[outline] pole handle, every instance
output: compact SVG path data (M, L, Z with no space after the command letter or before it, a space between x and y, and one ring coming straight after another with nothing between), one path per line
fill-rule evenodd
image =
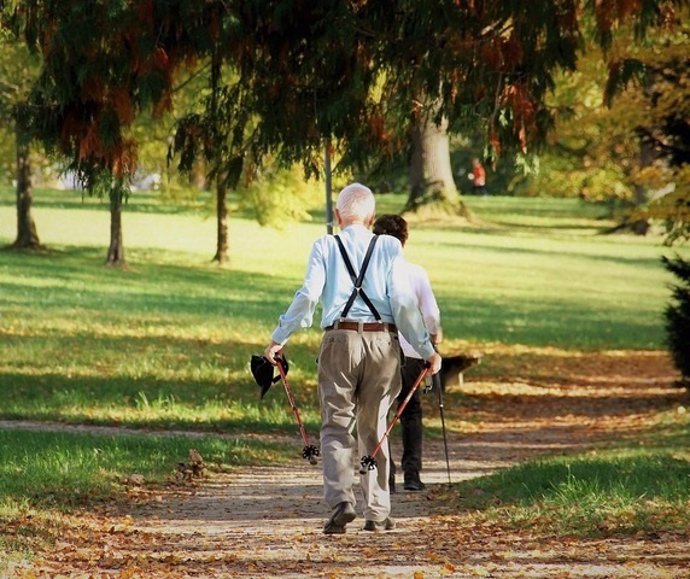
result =
M432 376L433 387L439 391L441 391L441 388L440 371Z

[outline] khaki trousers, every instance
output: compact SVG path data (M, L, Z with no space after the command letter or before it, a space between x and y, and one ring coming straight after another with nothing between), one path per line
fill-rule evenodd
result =
M387 331L369 332L335 329L324 332L318 362L318 381L322 423L320 440L322 458L325 502L332 508L344 501L357 505L353 489L355 474L362 456L371 455L386 431L388 411L401 389L400 366L400 348L397 334ZM389 472L389 445L385 440L376 456L377 468L359 476L364 498L364 516L366 520L383 521L389 516L391 508L388 482Z

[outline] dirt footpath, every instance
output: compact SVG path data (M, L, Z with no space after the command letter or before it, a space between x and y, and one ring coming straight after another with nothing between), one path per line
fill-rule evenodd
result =
M444 495L448 480L441 439L426 439L424 479L428 490L416 493L401 490L393 496L393 515L399 525L393 532L373 533L362 531L361 503L358 516L342 536L326 536L321 531L329 510L323 501L320 469L300 459L286 467L252 467L225 473L213 473L195 485L157 492L134 488L127 504L72 518L55 548L30 567L17 568L15 577L290 577L361 578L520 577L640 577L690 577L690 546L687 539L669 536L612 538L596 540L556 539L527 532L513 533L487 525L483 528L462 526L460 516L449 511ZM631 436L635 428L661 410L670 410L686 402L684 393L669 386L674 374L664 356L641 353L639 360L606 358L591 375L579 371L566 378L550 373L508 382L477 381L463 385L465 409L448 409L450 459L453 482L477 477L535 456L583 449L594 443ZM394 455L399 456L398 434L394 439Z

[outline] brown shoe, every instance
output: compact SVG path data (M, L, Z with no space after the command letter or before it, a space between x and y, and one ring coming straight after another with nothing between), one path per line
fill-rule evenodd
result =
M356 513L352 504L348 502L341 502L334 508L330 518L325 525L323 532L326 534L344 534L346 525L356 518Z
M396 525L394 519L388 516L384 521L380 521L366 520L363 530L367 531L378 532L387 531L395 529Z

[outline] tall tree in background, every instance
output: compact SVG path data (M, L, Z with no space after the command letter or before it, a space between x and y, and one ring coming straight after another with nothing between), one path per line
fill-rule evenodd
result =
M41 54L43 65L29 102L32 115L31 129L48 149L66 157L69 169L75 172L88 192L109 197L111 210L110 242L106 259L109 264L124 264L124 247L122 239L122 207L128 191L128 182L136 169L137 145L130 132L133 121L142 110L150 107L156 114L170 106L173 68L194 52L178 50L177 28L155 17L153 2L88 3L69 1L65 2L6 2L4 8L9 13L31 48ZM185 14L178 14L177 19L185 20Z
M453 176L450 153L450 140L448 132L448 122L443 118L439 125L431 119L431 114L427 111L421 111L417 115L412 127L410 163L409 175L410 189L405 211L414 211L431 203L437 206L441 206L445 211L452 212L458 211L459 198L457 188Z
M11 247L19 249L39 249L41 246L36 227L32 214L33 198L32 171L31 165L30 148L31 137L26 128L26 120L27 115L25 103L18 103L15 107L14 121L15 125L16 160L17 236Z
M33 197L31 159L31 138L27 124L29 115L26 101L32 84L38 73L38 66L35 60L8 30L0 29L0 119L14 134L16 164L15 173L16 188L17 230L16 238L10 247L17 249L39 249L41 245L32 213Z
M218 48L221 42L216 42L210 56L207 94L202 112L190 112L177 121L174 140L168 154L169 162L177 156L179 169L184 173L193 176L198 169L201 161L208 170L206 177L207 183L212 183L215 189L216 211L216 252L212 260L222 265L229 260L228 208L227 201L228 190L236 187L243 167L243 157L240 149L243 143L241 138L237 144L231 137L236 111L232 110L234 101L231 87L224 78L223 60Z
M326 141L341 151L340 168L365 164L374 151L394 155L407 147L417 94L433 95L432 105L422 111L438 126L447 120L450 133L484 122L488 141L495 154L506 152L527 153L532 144L543 140L553 121L545 101L557 69L574 69L582 33L579 21L586 10L595 12L598 37L604 45L620 22L629 21L638 33L658 20L662 6L683 1L647 0L527 2L484 1L366 2L347 3L331 0L311 4L294 0L232 4L214 0L201 3L149 0L86 4L75 0L5 2L25 24L27 42L43 55L43 69L33 97L35 133L71 159L71 165L91 188L96 183L119 185L136 167L136 143L127 132L137 114L147 106L159 111L171 107L175 72L216 53L238 74L232 89L233 107L242 114L228 119L230 137L246 141L239 158L248 157L258 164L269 153L284 163L302 162L308 174L319 174ZM238 157L230 154L219 169L231 173ZM252 135L245 134L248 119L252 119Z

